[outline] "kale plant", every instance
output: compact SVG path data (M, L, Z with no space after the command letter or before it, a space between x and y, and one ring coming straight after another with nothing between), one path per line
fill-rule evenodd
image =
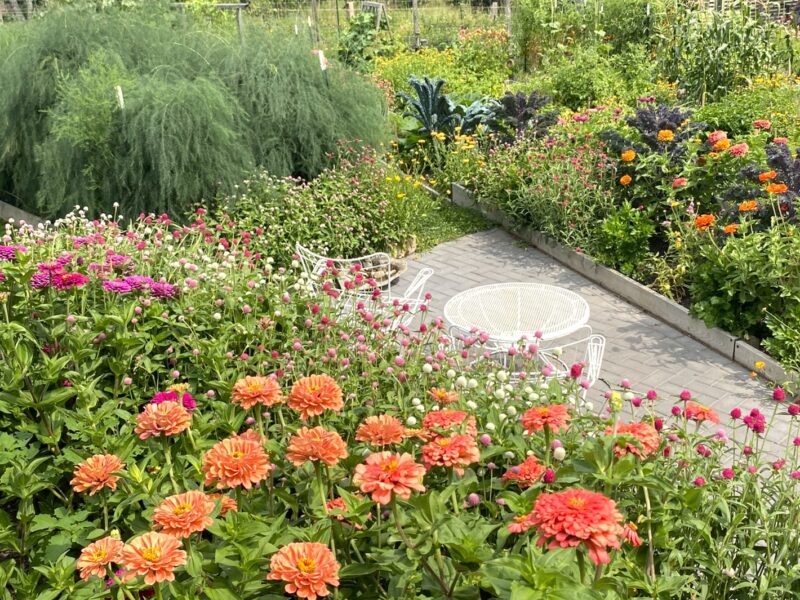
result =
M534 90L528 97L522 91L515 94L508 92L495 103L492 115L491 126L501 134L505 141L510 141L526 132L530 132L535 137L540 137L553 125L557 122L558 114L556 110L544 112L540 110L552 101L549 97Z

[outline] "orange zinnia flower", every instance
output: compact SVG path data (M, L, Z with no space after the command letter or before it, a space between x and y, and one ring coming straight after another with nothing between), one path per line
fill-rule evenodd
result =
M405 437L405 429L401 422L395 417L388 415L368 416L359 426L356 432L355 438L357 441L366 442L372 445L381 446L402 442Z
M672 130L664 129L658 131L657 136L658 141L665 142L672 142L674 139L674 133Z
M462 475L464 471L463 467L470 465L480 460L480 452L472 436L460 434L454 434L448 437L440 437L422 446L422 460L427 470L435 466L452 467L457 474Z
M565 431L568 427L568 421L570 417L568 409L565 405L556 404L552 405L533 407L524 413L521 420L527 434L542 430L546 425L552 432L557 433L562 427Z
M103 579L107 572L107 565L116 561L124 545L123 541L110 536L108 536L90 544L82 550L75 567L80 571L80 579L87 580L93 575Z
M219 501L220 503L220 511L219 516L224 517L229 512L238 512L238 506L235 499L220 493L213 493L208 495L208 498L214 502Z
M632 149L625 149L621 154L619 159L623 162L630 162L634 160L636 156L636 152Z
M262 445L267 442L267 436L253 429L249 429L242 433L232 436L241 439L253 441L262 444Z
M202 491L192 491L168 497L156 508L153 514L153 520L162 532L180 538L189 537L192 533L202 531L214 522L210 515L215 507L215 502Z
M723 230L725 234L730 235L735 234L738 230L740 225L736 224L730 224L725 226Z
M248 376L239 380L234 384L231 396L231 402L239 405L245 409L249 409L258 404L266 406L271 406L283 402L280 386L275 378L259 376Z
M338 433L329 431L320 426L311 429L303 427L291 437L286 454L287 459L299 468L307 461L320 461L330 466L338 464L339 460L347 457L347 447L345 442Z
M706 406L690 401L686 403L684 411L684 416L689 419L699 422L708 421L715 424L719 424L720 420L718 414L712 409Z
M360 490L364 493L370 493L373 501L386 505L391 503L393 493L406 501L410 496L413 489L423 493L426 487L421 483L425 473L425 467L415 462L413 456L407 453L399 454L384 451L371 454L366 458L365 463L356 466L353 483L360 486Z
M286 582L284 589L287 594L295 594L300 598L311 600L330 595L327 585L339 587L338 571L340 567L333 553L326 545L316 542L306 542L302 543L291 543L279 550L270 559L270 572L266 579Z
M124 576L124 581L129 581L141 575L148 586L164 581L173 581L175 568L186 564L186 554L181 548L181 542L175 537L167 534L155 532L148 532L126 544L122 550L119 562L128 570Z
M105 455L94 455L76 467L74 471L74 478L69 482L75 492L80 493L90 489L89 495L92 496L104 488L116 491L117 481L121 478L112 474L125 466L116 455L107 454Z
M457 402L459 398L457 391L448 391L443 388L433 388L428 391L428 395L435 401L441 404L449 404Z
M758 206L758 202L755 200L747 200L739 203L738 207L738 211L742 213L747 212L751 212L757 210Z
M777 175L776 171L772 170L768 170L770 171L763 172L758 175L759 182L765 182L770 181L776 177Z
M530 455L524 462L519 465L512 467L506 471L502 478L505 481L515 481L520 487L524 489L529 487L538 481L542 476L546 469L537 459L534 455Z
M226 439L218 443L205 454L202 467L205 474L205 486L216 482L216 489L243 487L250 490L252 485L266 478L271 468L268 457L263 447L259 442L235 437Z
M188 429L191 424L191 413L184 408L180 403L173 401L165 401L158 404L148 404L137 417L135 432L143 441L149 437L166 436L174 436Z
M632 181L632 177L630 175L626 174L619 179L619 183L624 186L625 186L629 185Z
M787 192L788 188L787 184L783 183L769 183L766 189L767 192L773 194L782 194Z
M615 502L602 494L577 488L557 493L543 493L537 497L533 510L527 520L530 526L536 527L541 537L537 541L537 545L541 546L548 542L548 549L574 547L584 544L589 553L590 560L597 564L606 564L610 562L607 548L620 549L619 536L623 534L622 515L617 511Z
M726 139L721 139L712 145L712 150L716 152L720 152L728 149L731 145L730 140Z
M701 231L706 231L716 220L716 216L709 214L702 214L695 218L694 224L697 229Z
M294 384L291 390L288 403L291 408L300 412L301 419L306 420L310 417L321 415L326 410L340 411L343 406L343 398L341 389L334 379L327 375L312 375L301 379Z
M652 425L642 422L635 422L633 423L618 423L616 430L616 435L621 436L628 436L634 438L638 444L634 443L624 442L621 447L619 443L615 446L615 452L617 456L622 456L631 453L643 459L650 455L657 450L660 444L659 436L657 431ZM606 435L611 435L615 433L613 427L608 426L605 431Z
M453 431L466 434L473 437L477 435L476 421L474 416L469 416L465 411L445 410L428 412L423 419L422 426L425 438L435 439Z

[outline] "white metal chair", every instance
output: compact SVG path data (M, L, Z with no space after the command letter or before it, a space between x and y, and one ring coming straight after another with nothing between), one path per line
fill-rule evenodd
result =
M538 349L536 355L536 362L543 367L550 367L551 371L547 379L567 379L570 375L570 371L573 364L580 363L583 367L580 379L587 379L588 387L581 388L581 397L585 400L587 392L599 379L606 341L603 335L593 334L590 326L584 326L578 333L578 339L573 335L563 344L556 346ZM517 380L521 378L518 364L515 372L515 359L508 354L508 348L496 349L490 348L490 359L496 361L512 371L512 379Z
M391 293L392 267L391 256L383 251L349 259L327 257L314 252L298 242L295 247L304 271L316 291L321 291L320 280L327 277L342 291L347 291L347 281L352 282L356 274L361 274L364 280L363 286L371 285L366 281L373 281L375 286L385 289L387 293Z
M298 241L296 251L313 290L318 293L323 293L321 280L333 281L339 295L338 304L340 316L354 314L360 305L377 313L387 314L387 318L392 318L392 328L410 325L424 301L424 285L434 272L431 268L423 268L417 275L402 295L395 296L391 293L392 275L391 257L386 253L375 253L351 259L331 258L320 255L304 247ZM376 289L382 290L378 295L374 293ZM360 282L355 280L360 277Z
M591 329L587 327L589 333L584 337L555 347L539 349L538 356L542 363L552 369L551 377L564 378L569 377L572 364L581 363L584 367L581 378L587 380L589 385L582 391L585 398L586 391L594 385L599 378L606 342L604 336L592 333Z

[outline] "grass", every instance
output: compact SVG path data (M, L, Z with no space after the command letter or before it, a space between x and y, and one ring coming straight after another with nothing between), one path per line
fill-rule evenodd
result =
M420 221L420 228L415 233L417 240L417 252L424 252L442 243L454 240L466 235L486 230L492 228L493 224L475 211L455 205L439 198L432 198L431 205L426 214L426 218Z

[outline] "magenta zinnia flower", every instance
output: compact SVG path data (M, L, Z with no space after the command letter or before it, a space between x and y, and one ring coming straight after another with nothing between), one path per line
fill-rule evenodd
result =
M179 289L177 286L167 283L155 282L150 285L150 292L153 297L163 299L171 299L177 297L179 294Z

